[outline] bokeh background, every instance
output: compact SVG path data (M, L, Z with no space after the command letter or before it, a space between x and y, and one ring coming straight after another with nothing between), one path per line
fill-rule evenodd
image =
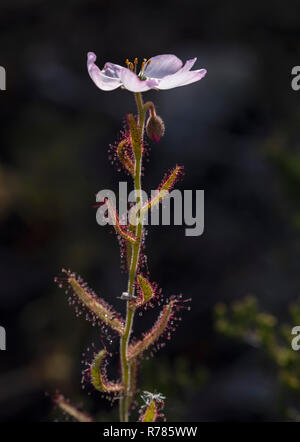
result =
M219 302L230 303L251 294L255 295L261 308L282 321L288 320L288 305L297 301L300 291L300 196L299 105L300 93L291 88L291 69L300 63L300 17L297 2L257 1L203 1L125 2L93 0L53 1L27 0L2 0L0 8L0 64L7 70L7 91L0 91L0 323L7 331L7 351L0 351L0 419L4 421L47 421L61 418L44 392L53 393L57 387L75 404L79 404L102 420L114 420L117 411L95 393L88 395L81 387L82 353L93 343L101 349L99 334L86 320L77 318L66 297L52 281L63 266L79 272L94 290L124 313L124 303L116 298L126 286L126 275L121 273L119 247L109 227L98 227L95 217L95 194L103 188L116 189L125 176L109 164L108 146L116 140L126 112L135 112L133 96L128 91L101 92L94 86L86 71L86 52L97 52L99 65L107 61L123 64L126 58L149 57L162 53L173 53L183 59L198 57L197 67L209 70L206 78L193 85L168 91L147 93L147 99L153 100L166 125L166 134L159 144L151 145L150 161L145 170L144 185L147 190L154 189L165 172L177 163L185 165L185 176L178 189L205 189L205 233L199 237L185 237L183 227L150 227L147 239L149 264L152 280L157 281L167 296L178 292L193 298L191 311L184 313L182 323L168 344L154 359L144 360L139 379L141 388L160 391L167 396L165 412L169 420L201 421L206 420L280 420L285 418L276 367L266 361L262 350L248 343L228 338L217 332L214 323L214 307ZM145 316L136 325L138 333L151 325L151 320Z

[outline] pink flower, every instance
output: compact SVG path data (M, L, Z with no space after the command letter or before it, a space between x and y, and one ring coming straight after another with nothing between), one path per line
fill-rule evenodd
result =
M127 68L113 63L107 62L101 71L95 63L96 55L92 52L88 52L87 67L90 76L98 88L107 91L113 90L121 87L133 92L143 92L152 89L169 89L190 84L200 80L206 75L206 69L195 70L191 70L197 58L186 61L184 67L181 60L174 55L170 54L159 55L143 61L139 74L137 71L137 59L132 63L126 60Z

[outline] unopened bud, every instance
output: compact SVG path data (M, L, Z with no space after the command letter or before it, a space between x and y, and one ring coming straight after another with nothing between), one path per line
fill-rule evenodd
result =
M152 112L148 119L146 125L146 130L147 136L157 142L161 139L160 138L164 135L165 130L165 126L163 121L159 116Z

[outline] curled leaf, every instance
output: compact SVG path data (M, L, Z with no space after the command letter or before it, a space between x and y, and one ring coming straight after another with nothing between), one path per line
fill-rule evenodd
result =
M90 366L91 381L95 389L101 392L114 393L118 392L123 390L123 385L119 382L114 383L107 380L107 377L105 367L107 353L105 349L103 349L95 356Z
M134 171L135 167L133 162L128 153L127 149L129 144L128 139L123 139L118 145L117 150L117 154L120 161L123 165L126 170L133 176L134 176Z

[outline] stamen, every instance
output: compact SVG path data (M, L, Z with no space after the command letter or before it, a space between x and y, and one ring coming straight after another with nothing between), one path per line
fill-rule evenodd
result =
M141 72L145 71L144 70L145 65L147 61L146 57L145 59L144 57L141 67Z
M144 72L150 64L151 63L151 59L147 60L148 59L144 59L145 61L145 66L143 70Z
M128 57L125 62L127 66L127 68L133 71L137 74L138 63L138 59L136 56L134 59L134 62L129 61ZM149 65L151 61L151 59L147 60L148 59L144 58L141 64L141 68L139 73L139 77L143 79L143 74L145 70Z

